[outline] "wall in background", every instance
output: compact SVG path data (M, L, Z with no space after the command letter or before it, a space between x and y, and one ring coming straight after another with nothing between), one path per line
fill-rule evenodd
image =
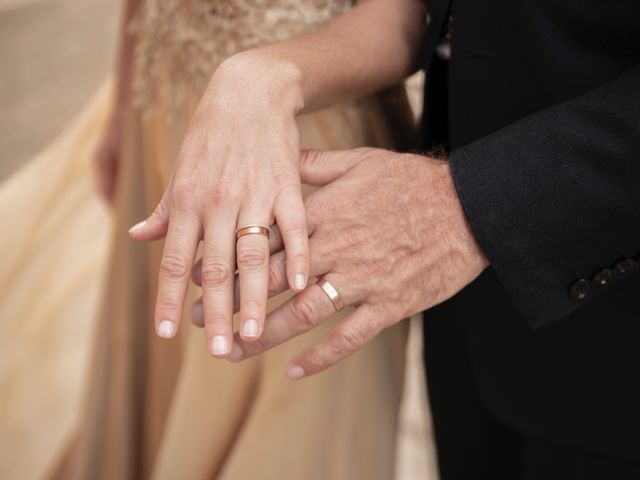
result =
M112 69L120 3L116 0L0 0L0 179L4 178L50 142L80 110Z

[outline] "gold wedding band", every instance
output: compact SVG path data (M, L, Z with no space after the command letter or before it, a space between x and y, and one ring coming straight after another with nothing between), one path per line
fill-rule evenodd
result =
M334 286L330 282L323 278L320 278L316 283L323 291L329 298L333 304L335 308L336 312L338 312L344 308L344 303L340 295Z
M240 227L236 231L236 240L243 236L253 234L258 234L266 236L268 238L270 234L270 229L269 227L257 224L251 224Z

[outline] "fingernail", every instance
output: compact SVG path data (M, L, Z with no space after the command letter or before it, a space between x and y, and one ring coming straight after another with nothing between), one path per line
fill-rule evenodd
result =
M217 335L212 338L211 345L211 350L214 355L223 355L227 354L229 347L227 338L223 335Z
M244 356L244 352L240 346L236 343L234 343L231 350L230 354L226 358L233 362L238 362L242 360Z
M258 334L258 325L257 321L253 319L249 319L244 322L243 329L243 336L248 337L256 337Z
M302 367L295 365L297 366L292 366L288 367L287 372L287 376L292 379L299 379L305 376L305 371Z
M302 274L296 274L294 281L294 285L296 289L301 290L305 288L306 281L305 280L305 276Z
M174 337L175 333L175 327L174 323L168 320L162 320L158 326L157 332L160 337L168 339Z
M146 220L138 223L131 227L128 231L128 233L136 233L143 229L147 223Z

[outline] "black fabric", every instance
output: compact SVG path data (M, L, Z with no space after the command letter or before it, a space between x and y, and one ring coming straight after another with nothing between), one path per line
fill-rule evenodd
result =
M454 337L468 358L473 374L460 380L477 386L479 402L495 419L522 435L605 457L640 460L640 272L628 272L581 301L572 297L571 285L580 278L586 279L623 258L638 258L640 252L640 2L636 0L454 0L451 6L453 20L452 57L447 67L426 59L436 76L426 83L426 99L445 98L434 111L425 113L425 149L447 143L458 192L473 231L493 266L453 299L425 313L426 324L427 368L430 375L455 377L457 369L446 361L445 345ZM434 403L457 405L445 382L436 382L431 393ZM441 322L459 322L458 334L445 335ZM436 12L448 12L450 1L429 0L428 6L438 5ZM433 411L440 439L448 429ZM449 365L450 372L433 373L431 365ZM434 128L446 123L446 133ZM459 413L470 405L454 407Z
M511 480L518 479L522 464L520 444L520 435L502 425L486 410L476 383L467 348L464 323L461 317L438 319L428 324L424 344L428 386L433 426L436 438L439 471L442 479L476 479Z
M562 447L535 439L525 438L522 442L523 472L523 480L600 480L604 479L619 480L640 480L640 464L578 451Z
M606 265L612 265L622 257L637 257L640 251L640 73L640 66L631 71L580 97L533 114L453 152L451 162L459 195L476 237L496 273L525 318L534 326L548 324L589 302L571 298L570 285L580 278L590 278ZM599 287L591 298L607 289Z
M464 324L458 318L451 321L442 321L429 324L431 334L427 338L426 351L430 374L428 378L438 448L437 452L440 480L473 480L477 479L508 480L636 480L640 477L640 463L569 447L535 437L524 435L499 422L483 405L480 400L481 394L473 380L473 369L467 357L464 341Z

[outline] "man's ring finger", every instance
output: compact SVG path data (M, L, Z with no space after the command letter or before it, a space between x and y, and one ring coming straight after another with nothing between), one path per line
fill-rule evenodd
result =
M337 290L330 282L323 278L320 278L316 283L323 291L329 298L333 304L335 308L336 312L338 312L344 308L344 302L342 298Z

